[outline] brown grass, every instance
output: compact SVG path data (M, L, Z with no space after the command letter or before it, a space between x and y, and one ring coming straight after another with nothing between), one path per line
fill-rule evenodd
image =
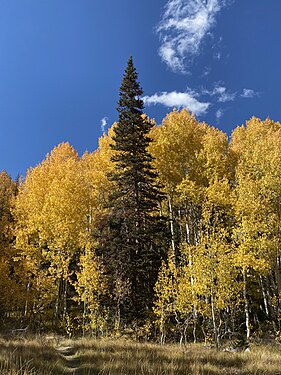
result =
M215 349L205 348L201 345L191 345L187 346L171 345L161 346L149 343L143 344L122 340L114 340L80 340L75 343L77 354L80 358L81 366L85 371L81 374L98 374L115 375L119 374L136 375L145 374L166 375L179 374L177 375L190 374L207 374L211 375L228 374L281 374L281 347L277 346L272 346L252 347L250 352L237 353L217 352Z
M213 349L194 344L186 346L172 345L161 346L150 343L138 343L123 339L104 339L100 340L90 339L65 340L60 343L54 340L47 340L42 338L35 339L0 340L0 375L56 375L65 374L88 375L94 374L107 375L138 375L147 374L160 375L184 374L197 375L201 374L218 375L243 375L259 375L263 374L274 375L281 374L281 345L259 346L252 346L250 352L237 353L219 352Z
M12 339L6 339L0 338L0 375L48 375L52 374L57 375L64 373L63 365L62 361L55 348L55 344L54 340L48 340L44 337L34 338L19 338Z

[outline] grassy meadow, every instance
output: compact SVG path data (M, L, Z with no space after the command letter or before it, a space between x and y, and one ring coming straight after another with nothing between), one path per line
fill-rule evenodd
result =
M26 338L0 339L0 375L56 375L67 374L86 375L95 374L130 375L153 374L158 375L171 374L208 374L213 375L226 374L281 374L281 345L256 345L251 346L250 352L226 352L204 347L202 344L193 344L182 346L169 344L162 346L151 343L139 343L123 339L106 339L98 340L87 338L74 340L70 340L48 337L41 337L37 338Z

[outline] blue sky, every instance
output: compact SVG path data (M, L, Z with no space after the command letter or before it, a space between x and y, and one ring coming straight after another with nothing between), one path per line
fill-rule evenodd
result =
M0 5L0 170L5 169L14 177L19 173L24 175L28 167L37 165L53 147L63 141L69 141L81 155L86 150L91 151L95 149L103 127L105 131L117 119L116 104L118 97L118 91L128 58L132 54L144 92L147 114L158 122L174 107L187 106L198 118L231 134L231 130L254 115L263 119L269 117L277 121L281 119L280 89L281 85L280 63L281 53L281 35L280 28L281 0L97 0L1 0Z

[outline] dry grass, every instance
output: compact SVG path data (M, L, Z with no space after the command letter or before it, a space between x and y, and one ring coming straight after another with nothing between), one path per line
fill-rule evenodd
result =
M274 375L281 374L281 347L275 346L252 347L250 352L236 353L218 352L214 349L207 349L200 345L192 345L180 347L179 345L173 345L161 346L154 344L141 344L123 340L102 340L98 341L81 339L75 343L76 349L81 362L81 367L85 370L80 374L92 374L115 375L120 374L133 375L147 374L164 375L202 374L217 375L222 374L226 375L231 374L270 374Z
M273 375L281 375L281 346L274 345L268 346L251 346L251 352L236 353L218 352L214 349L207 349L200 345L193 345L185 346L171 345L161 346L150 343L141 344L122 339L114 340L107 339L99 340L89 339L65 340L59 344L55 341L50 341L40 338L41 339L0 341L0 375L56 375L65 374L88 375L94 374L107 375L138 375L147 374L160 375L184 374L197 375L201 374L218 375L229 375L233 374L256 375L264 374ZM71 348L62 348L62 346Z
M39 338L24 338L6 339L0 338L0 374L3 375L51 375L49 374L58 375L64 373L63 363L55 348L55 341L46 339L44 336Z

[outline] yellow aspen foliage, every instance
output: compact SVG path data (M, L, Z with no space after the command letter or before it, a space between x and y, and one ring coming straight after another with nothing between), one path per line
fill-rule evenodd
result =
M175 110L166 116L161 126L152 128L152 136L155 142L150 145L150 152L155 157L154 165L159 174L159 178L162 185L167 196L167 202L163 203L162 208L165 215L169 216L172 249L174 254L179 243L185 238L190 237L190 241L196 237L197 230L193 228L188 228L188 221L196 223L198 218L190 219L189 210L189 204L182 193L183 189L187 189L189 194L202 194L201 189L203 172L199 162L198 156L203 147L203 139L206 133L207 126L197 121L194 115L190 114L185 108L181 111ZM197 216L197 207L191 207L192 215ZM177 232L179 226L186 229L181 231L180 239Z
M192 175L195 171L197 167L196 156L202 147L202 139L204 135L206 126L201 124L184 108L181 112L174 111L167 115L161 126L153 129L152 134L155 141L150 146L150 152L155 158L155 167L159 173L160 179L168 192L174 189L182 180L187 174Z
M84 182L84 178L78 154L68 143L63 143L55 148L40 165L28 171L26 179L20 187L16 201L14 213L16 221L16 248L18 252L18 258L25 267L28 277L27 288L35 299L34 306L40 306L42 300L46 306L62 293L60 282L66 283L72 274L70 264L78 249L85 245L86 229L88 225L88 205L87 186Z
M233 287L236 287L235 282L235 276L233 260L233 249L230 241L233 229L235 226L234 216L233 195L229 182L226 178L220 180L216 179L206 190L206 199L202 205L201 234L199 244L194 256L194 267L198 269L197 277L203 278L199 284L206 285L209 291L212 290L216 296L217 304L220 308L224 308L229 296L233 294Z
M79 303L83 303L83 320L82 324L83 332L87 332L99 334L105 330L106 322L106 312L101 303L107 292L106 278L104 274L102 265L95 253L95 251L89 244L84 250L80 257L80 260L78 264L79 270L76 274L77 278L77 282L75 284L75 288L78 294L78 299Z
M101 265L95 254L93 236L104 210L112 184L107 177L112 168L110 143L113 132L113 128L99 140L99 149L92 153L85 153L81 159L73 148L67 143L63 143L54 148L38 166L28 171L25 181L20 186L14 212L16 220L16 237L17 261L24 265L26 280L26 289L28 296L26 304L33 307L33 311L39 312L52 305L57 315L61 309L66 317L66 302L67 290L76 278L75 287L78 294L78 298L84 305L88 320L96 315L99 298L106 290L104 278L100 269Z
M238 225L236 231L236 240L239 245L237 253L237 262L244 270L251 269L263 274L269 271L275 262L278 237L279 228L280 206L278 202L278 198L281 192L280 184L281 174L280 157L281 159L281 124L272 121L268 119L263 121L253 117L245 126L239 127L233 132L231 143L232 152L236 155L237 164L236 171L236 193L237 197L236 210L236 214Z
M233 251L230 243L234 224L234 198L231 182L232 173L228 148L228 140L225 133L206 124L197 122L194 117L185 110L179 112L175 111L169 114L164 120L162 126L153 130L153 136L156 142L151 146L161 181L164 185L169 198L169 214L173 236L179 227L181 239L179 260L175 269L177 274L177 295L162 292L168 301L169 296L173 302L173 314L183 322L193 322L193 334L196 341L196 328L198 316L204 316L212 320L216 342L219 336L218 323L220 312L236 299L239 288L236 282L236 274L233 262ZM166 274L168 268L164 268L159 275L168 286L170 281ZM167 303L166 314L169 305Z
M198 314L211 319L213 323L213 329L215 341L219 345L219 322L220 311L225 309L238 299L239 286L236 281L237 274L233 260L233 250L230 241L234 224L234 218L231 188L227 179L223 178L222 180L214 179L204 191L204 199L200 201L199 231L199 235L195 244L186 243L181 246L181 254L183 262L180 281L178 287L178 305L182 315L187 316L191 314L191 303L193 308L193 320ZM198 200L193 200L192 205L197 204Z
M98 219L104 212L104 207L107 205L109 193L113 190L113 182L108 180L108 175L114 168L111 158L113 151L110 146L114 132L114 123L113 126L109 129L108 134L104 134L99 140L99 146L97 150L91 153L85 153L81 160L83 171L87 185L91 219L92 224L96 223Z
M160 339L162 345L165 341L166 332L167 328L167 324L171 318L175 315L176 311L177 290L178 276L178 271L174 264L174 259L172 250L170 251L168 257L167 262L163 261L159 273L157 281L155 287L155 295L154 312L157 318L157 323L159 327L160 333Z
M198 156L198 163L199 168L197 171L198 179L201 173L205 178L205 184L209 185L215 179L219 180L229 176L228 165L228 140L227 135L223 132L213 127L211 127L205 124L205 132L204 136L202 140L202 148Z
M200 236L203 232L200 228L203 222L205 214L211 211L220 212L222 208L230 210L233 204L233 197L231 190L229 178L230 178L228 163L228 147L226 135L220 131L204 125L205 133L202 139L201 149L196 155L196 171L191 174L187 174L178 185L176 190L179 204L184 208L185 214L185 225L187 234L186 239L189 244L197 244ZM220 219L222 222L226 218L224 213ZM230 211L229 216L234 215ZM223 225L227 228L227 222Z
M259 280L261 286L265 311L267 316L271 316L274 325L280 314L280 309L273 301L280 297L281 284L280 275L280 224L281 212L280 208L281 152L281 124L268 119L264 121L254 117L243 126L239 127L233 131L230 147L236 163L235 190L237 198L236 203L236 226L233 238L236 245L235 262L241 271L243 278L243 290L245 317L247 335L248 339L251 333L250 314L250 306L248 296L249 280ZM269 277L271 272L271 277L268 279L271 285L271 292L266 294L264 289L263 276ZM274 310L269 311L269 306L275 306Z
M165 195L158 207L170 230L170 235L157 233L145 218L145 232L156 234L165 247L170 240L170 250L163 258L154 291L154 315L162 344L170 333L173 338L207 339L210 332L217 346L224 334L246 330L247 340L255 329L280 331L281 267L281 124L268 119L264 121L254 117L233 131L230 143L225 133L198 120L185 109L180 111L175 110L167 115L160 126L144 116L146 120L154 124L149 135L153 140L148 146ZM134 319L136 312L129 311L136 303L126 304L126 300L139 301L135 296L145 294L147 289L139 291L138 275L129 276L121 270L124 264L116 261L120 251L126 254L127 241L122 249L114 241L131 232L127 227L109 236L110 225L128 223L121 215L115 223L115 212L110 216L111 203L119 181L115 169L113 144L115 123L100 139L98 149L81 157L68 143L63 143L54 148L39 165L30 169L18 188L5 171L0 174L0 320L11 313L32 323L38 317L49 326L59 327L62 320L67 333L72 333L74 325L85 333L100 335L111 329L119 332L123 326L123 316L129 316L133 323L144 327L151 323L150 318ZM151 260L152 268L142 273L144 284L154 286L158 271L154 256ZM122 211L124 200L118 202L118 213ZM118 263L118 267L110 267L112 259ZM151 292L148 303L143 305L148 306L153 296ZM129 261L126 270L131 273ZM133 226L138 228L139 220Z
M181 266L178 271L178 290L176 304L176 308L179 313L184 317L188 317L193 312L193 308L198 308L198 299L196 293L199 287L194 283L196 283L194 270L193 265L193 258L195 247L193 246L187 246L187 244L183 244L181 248L181 254L182 258L186 260L182 262Z

